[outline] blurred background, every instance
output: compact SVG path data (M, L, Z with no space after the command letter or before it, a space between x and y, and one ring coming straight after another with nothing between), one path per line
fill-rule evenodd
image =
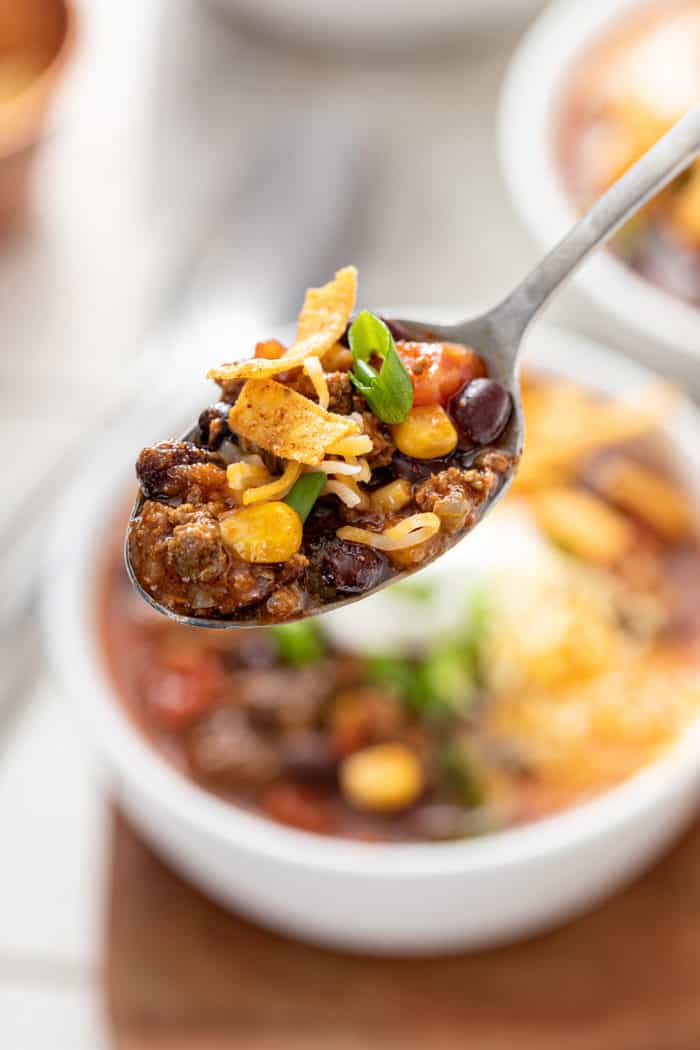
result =
M0 504L1 554L7 600L0 644L0 1043L9 1050L101 1050L117 1038L104 1009L104 914L113 834L109 802L77 730L62 708L54 678L45 665L37 624L41 588L36 571L55 505L80 459L98 441L104 418L119 413L124 390L156 364L230 341L231 317L243 332L260 332L293 316L307 284L324 282L335 267L352 262L360 271L362 303L417 304L452 314L496 302L541 253L518 216L502 175L497 130L503 77L524 32L546 5L538 0L353 0L149 0L123 4L99 0L0 0L0 424L5 454L5 497ZM549 317L587 334L617 336L574 288L561 295ZM249 1042L117 1042L126 1046L277 1046L254 1038ZM607 6L580 0L579 9Z

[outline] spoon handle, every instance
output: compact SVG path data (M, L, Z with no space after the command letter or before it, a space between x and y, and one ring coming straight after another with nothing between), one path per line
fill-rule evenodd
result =
M700 105L685 116L665 135L603 195L536 267L495 310L507 324L515 339L510 342L515 349L528 325L562 283L566 281L593 250L606 241L650 199L690 164L700 152Z

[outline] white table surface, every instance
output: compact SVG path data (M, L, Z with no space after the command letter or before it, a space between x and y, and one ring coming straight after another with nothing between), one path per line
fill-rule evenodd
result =
M367 65L361 70L309 55L286 54L202 20L201 4L167 0L122 4L107 0L83 0L82 49L58 106L37 176L37 207L32 229L23 239L0 247L0 314L3 330L0 364L0 433L6 442L22 441L23 459L7 457L4 480L14 498L32 481L26 470L27 455L46 464L93 416L102 393L141 343L168 280L196 236L199 211L215 191L222 169L231 182L242 173L260 110L323 92L349 96L382 131L385 143L367 205L366 229L356 258L365 290L373 301L485 302L504 292L534 257L534 250L512 216L499 179L493 129L499 81L518 32L498 41L463 42L446 53ZM5 1050L99 1050L109 1043L100 1012L98 975L106 829L104 804L91 763L47 672L43 670L29 700L0 741L0 1045Z

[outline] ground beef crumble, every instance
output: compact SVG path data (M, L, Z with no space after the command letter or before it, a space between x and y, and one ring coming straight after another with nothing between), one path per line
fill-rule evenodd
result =
M286 588L304 574L308 561L302 553L295 554L284 564L254 565L238 559L224 546L219 537L218 515L226 508L216 504L171 506L149 499L143 506L137 528L131 527L129 537L129 550L132 566L143 587L157 600L165 602L176 612L186 615L229 615L268 600L281 586Z
M145 496L150 499L166 500L173 503L199 503L212 500L219 494L223 496L226 483L226 477L223 459L216 453L186 442L165 441L142 450L137 461L136 472Z
M415 503L421 511L433 512L440 517L444 529L449 533L455 533L474 523L481 506L488 497L496 480L494 473L488 469L473 469L463 470L456 467L451 467L427 479L417 487L415 494Z

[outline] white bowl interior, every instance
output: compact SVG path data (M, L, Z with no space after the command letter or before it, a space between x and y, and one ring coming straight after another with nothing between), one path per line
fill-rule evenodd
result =
M558 852L574 840L595 839L602 828L624 823L631 815L653 806L657 799L697 773L700 762L700 715L667 754L619 787L590 802L527 827L499 832L480 839L443 844L369 845L319 837L283 827L218 800L173 770L142 737L119 703L105 672L97 645L94 610L96 579L102 544L116 509L133 478L131 465L140 446L191 420L212 395L208 385L192 378L207 365L201 361L172 372L166 386L136 404L107 430L89 454L65 497L52 528L47 565L43 619L51 660L63 689L114 778L139 784L139 790L193 829L219 843L244 843L255 855L276 858L299 868L403 880L430 873L491 871L506 867L519 858ZM616 395L652 380L647 371L572 333L542 325L530 336L527 358L532 363ZM690 404L683 402L668 427L694 485L700 475L700 416ZM74 508L82 506L78 525Z
M641 5L645 0L557 0L539 17L524 38L512 62L503 87L499 126L500 156L505 180L517 210L533 237L543 249L550 249L568 230L578 217L565 185L556 154L555 127L562 89L578 56L610 25ZM650 284L607 251L599 251L583 265L573 279L587 297L622 329L637 339L674 350L680 360L672 360L659 354L655 362L662 371L672 371L700 392L700 311Z
M499 20L534 10L542 4L543 0L436 0L430 5L414 0L357 0L352 5L336 0L209 0L222 10L242 14L256 23L265 25L278 34L283 31L303 40L330 42L335 46L349 47L365 41L395 44L420 37L428 40L452 30L488 26Z

